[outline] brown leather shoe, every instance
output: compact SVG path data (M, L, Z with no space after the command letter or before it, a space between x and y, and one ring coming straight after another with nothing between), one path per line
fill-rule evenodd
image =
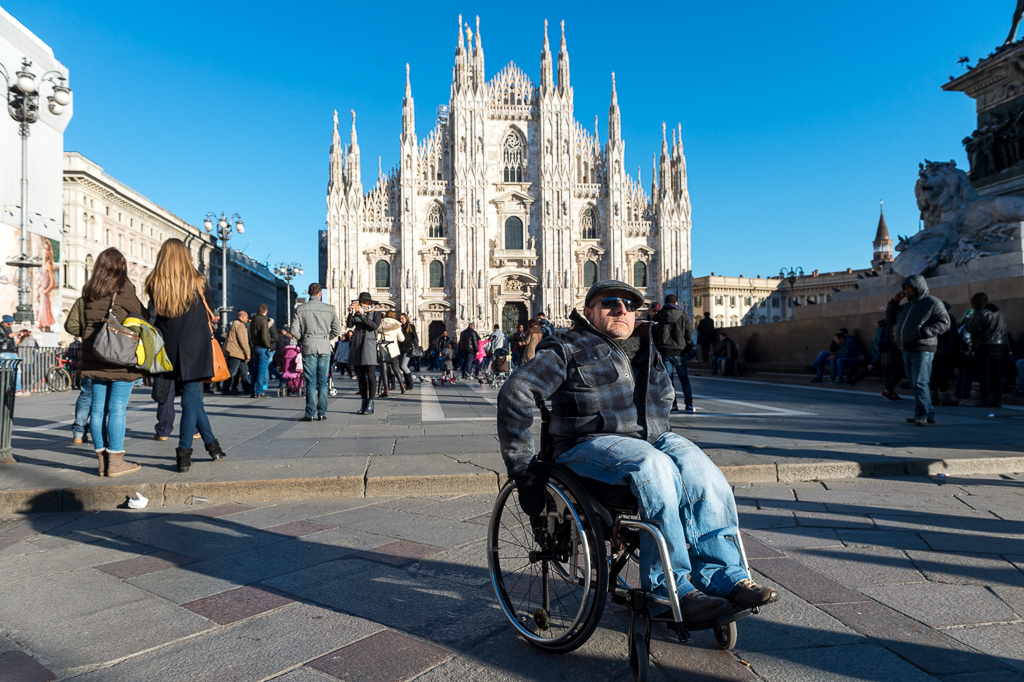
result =
M745 608L751 608L775 602L779 600L779 596L778 592L771 588L759 585L750 578L739 581L728 597L729 601L738 606Z
M168 437L166 436L154 435L154 440L159 441L167 441Z

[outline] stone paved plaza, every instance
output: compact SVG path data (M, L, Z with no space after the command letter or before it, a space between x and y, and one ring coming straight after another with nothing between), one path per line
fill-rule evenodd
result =
M98 479L90 448L69 445L70 394L18 399L14 445L18 463L0 468L0 500L31 507L0 514L0 682L38 680L533 680L566 679L629 680L623 612L609 605L602 626L582 649L562 656L544 655L517 637L497 606L485 564L486 523L502 471L494 433L494 391L473 382L438 388L420 384L410 396L381 401L373 417L355 416L354 384L345 380L325 423L299 424L300 399L210 398L211 419L229 457L217 464L199 458L189 474L173 473L173 442L152 441L153 405L141 389L132 399L127 450L145 469L133 477ZM707 631L680 645L662 629L653 645L653 680L914 680L974 681L1024 680L1024 512L1024 476L1018 475L1024 434L1021 409L940 408L938 424L927 429L907 425L910 403L890 404L872 393L696 377L697 415L672 417L676 430L703 446L733 481L754 577L779 587L783 601L740 623L736 651L719 652ZM152 498L144 510L117 509L134 489ZM851 478L860 473L939 471L948 475Z

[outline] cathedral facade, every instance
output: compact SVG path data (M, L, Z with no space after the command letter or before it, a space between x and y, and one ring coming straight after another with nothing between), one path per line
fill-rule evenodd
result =
M624 169L624 147L613 73L606 142L599 141L596 116L593 133L576 120L564 26L556 66L549 48L546 21L538 86L512 62L487 81L478 17L475 32L460 19L449 106L439 107L435 125L425 137L417 138L409 67L406 76L399 166L385 175L379 168L374 188L364 193L354 111L349 143L343 145L335 112L328 187L325 286L341 315L361 291L369 291L383 308L406 312L418 327L423 345L446 329L452 334L474 321L479 331L498 324L507 331L544 311L556 326L568 326L570 311L582 307L585 291L596 280L614 278L634 283L652 301L674 293L685 307L691 299L690 210L681 128L672 130L670 147L663 123L661 153L655 156L650 195Z

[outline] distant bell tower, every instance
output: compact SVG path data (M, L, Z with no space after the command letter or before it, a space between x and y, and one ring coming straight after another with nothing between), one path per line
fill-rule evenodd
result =
M881 204L881 211L875 238L873 244L873 257L871 264L873 270L881 270L886 264L893 262L893 244L888 231L886 221L884 215L884 200Z

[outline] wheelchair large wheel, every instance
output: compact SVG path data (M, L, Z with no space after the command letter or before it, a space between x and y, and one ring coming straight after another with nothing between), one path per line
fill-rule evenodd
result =
M528 515L520 508L514 482L505 485L496 499L489 525L488 561L493 585L502 610L522 636L533 645L557 654L571 651L586 642L599 623L606 599L607 583L607 566L603 534L596 515L578 485L552 470L547 487L547 508L544 516L539 518L540 532L535 533Z

